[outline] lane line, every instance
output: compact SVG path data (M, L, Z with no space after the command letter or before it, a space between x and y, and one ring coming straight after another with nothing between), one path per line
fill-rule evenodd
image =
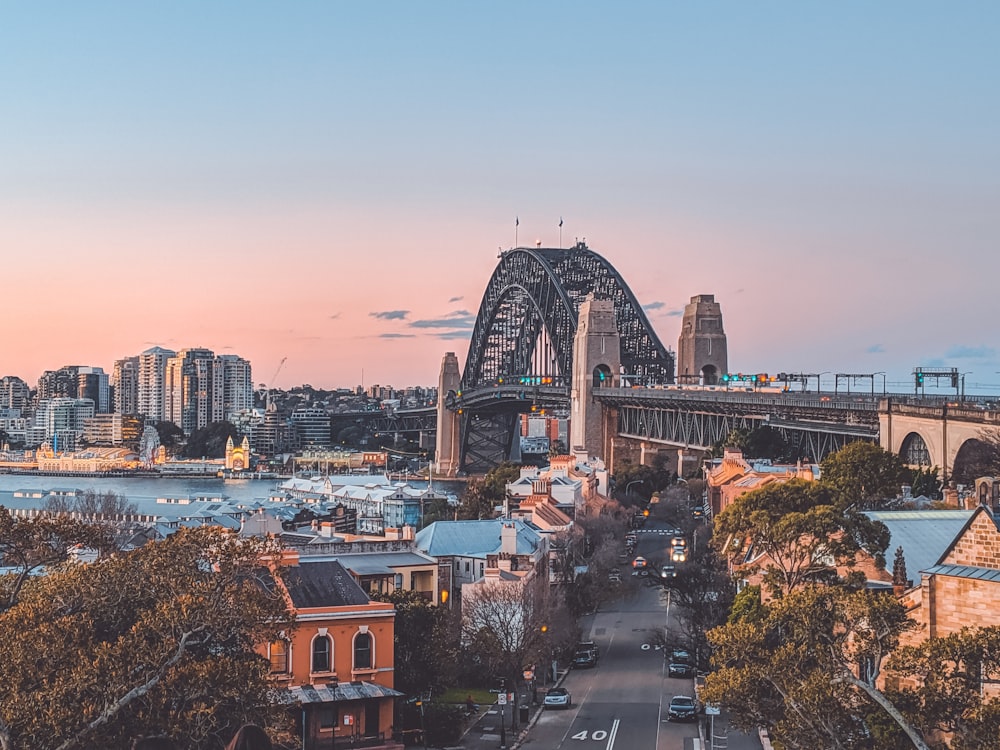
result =
M606 750L613 750L613 748L619 725L620 721L619 719L615 719L613 722L612 728Z

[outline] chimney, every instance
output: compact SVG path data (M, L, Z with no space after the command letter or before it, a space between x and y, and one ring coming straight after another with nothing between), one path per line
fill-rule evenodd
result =
M503 523L501 529L501 553L509 555L513 555L517 554L517 527L512 523Z

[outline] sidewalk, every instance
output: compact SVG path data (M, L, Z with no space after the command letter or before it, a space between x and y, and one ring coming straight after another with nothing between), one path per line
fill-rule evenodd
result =
M724 712L714 718L714 723L707 716L700 722L699 729L701 740L701 750L762 750L763 746L760 737L756 734L749 735L729 726L728 716ZM714 745L711 737L714 733Z
M447 750L497 750L501 749L500 707L495 704L486 709L467 730L459 744ZM525 738L528 731L540 717L544 709L541 703L545 690L539 689L539 705L528 707L528 722L518 721L518 730L511 729L513 707L509 705L504 707L504 716L505 736L507 750L515 750ZM548 687L561 686L569 670L561 670L555 683ZM530 700L530 696L521 693L522 709L526 698Z

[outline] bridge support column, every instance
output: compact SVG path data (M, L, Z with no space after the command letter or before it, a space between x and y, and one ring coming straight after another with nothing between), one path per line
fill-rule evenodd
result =
M459 392L461 380L461 374L456 354L449 351L443 358L438 387L437 411L436 447L435 456L436 466L435 471L439 476L454 477L459 469L461 444L460 439L460 415L448 408L446 404L448 391Z
M621 364L620 343L613 300L596 300L591 292L580 305L576 336L574 340L571 397L571 422L570 437L572 450L586 452L588 456L604 459L603 408L593 397L594 388L619 386Z

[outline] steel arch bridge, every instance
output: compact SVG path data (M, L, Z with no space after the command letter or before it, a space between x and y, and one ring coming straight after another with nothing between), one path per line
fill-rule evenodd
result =
M588 295L613 301L619 335L623 381L648 385L674 382L674 355L663 346L636 298L620 274L608 261L581 242L570 248L517 248L503 252L483 295L470 342L459 393L445 395L451 408L461 411L460 465L464 470L480 472L516 456L517 414L529 411L531 404L568 408L579 307Z

